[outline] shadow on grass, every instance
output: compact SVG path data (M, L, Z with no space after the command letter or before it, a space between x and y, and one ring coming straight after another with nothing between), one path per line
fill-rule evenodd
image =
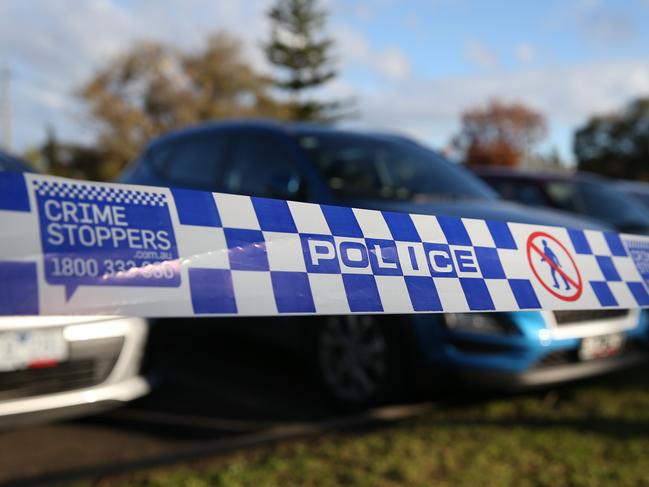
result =
M440 394L426 396L426 399L435 400L441 406L445 408L452 408L460 406L468 406L495 400L535 399L546 402L549 396L556 396L563 402L570 401L580 394L595 391L608 391L612 393L627 393L636 392L649 394L649 363L629 369L586 379L541 387L517 390L508 390L505 385L500 389L474 389L460 385L453 386Z
M582 433L592 433L618 439L627 439L649 437L649 420L634 420L618 418L591 417L580 419L566 419L530 418L520 417L516 418L490 419L486 418L458 419L444 419L435 423L442 427L494 427L509 431L515 428L522 428L528 430L541 430L546 431L559 429L576 431Z

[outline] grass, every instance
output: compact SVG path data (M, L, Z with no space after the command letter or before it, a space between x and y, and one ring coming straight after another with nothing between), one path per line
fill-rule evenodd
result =
M370 431L331 434L317 438L239 452L191 464L128 474L114 478L102 479L98 485L131 487L278 486L328 486L347 485L370 486L476 486L483 485L512 486L594 486L599 485L632 486L649 485L649 366L634 371L552 392L479 401L471 404L443 406L417 419ZM94 485L83 481L79 486Z

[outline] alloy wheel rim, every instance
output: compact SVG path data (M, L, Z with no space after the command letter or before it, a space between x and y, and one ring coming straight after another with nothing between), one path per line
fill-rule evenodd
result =
M351 315L342 317L331 317L323 326L319 346L319 360L324 379L336 396L347 401L359 403L369 399L377 392L385 378L387 370L387 343L383 333L372 317Z

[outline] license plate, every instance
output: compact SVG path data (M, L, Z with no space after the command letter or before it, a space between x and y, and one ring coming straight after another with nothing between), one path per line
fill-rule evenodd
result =
M608 357L616 355L620 353L624 346L625 338L623 334L618 333L599 336L589 337L582 339L579 355L581 360L589 360Z
M42 366L52 366L68 359L68 346L60 329L53 329L49 330L32 330L0 332L0 371L10 371Z

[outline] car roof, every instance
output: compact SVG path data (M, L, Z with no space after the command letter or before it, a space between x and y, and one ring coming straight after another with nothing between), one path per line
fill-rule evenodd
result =
M217 130L223 130L234 131L246 129L253 129L268 130L285 133L287 135L312 135L316 136L333 134L341 136L352 135L370 138L377 140L393 141L412 144L419 146L416 142L406 136L349 128L344 128L322 123L302 122L284 122L267 119L234 119L228 120L206 122L170 132L159 137L152 142L150 146L156 146L178 138L184 138L189 135L207 133Z
M19 158L12 155L0 149L0 171L10 171L31 172L35 171L29 164Z
M286 125L287 131L299 135L337 135L342 136L347 135L351 135L383 140L404 142L419 145L417 142L404 135L376 131L364 130L359 128L343 127L339 127L330 125L311 123L296 123L294 122Z
M482 168L474 168L470 168L477 174L483 177L496 179L501 178L542 181L560 181L583 182L599 182L606 181L606 179L596 174L585 172L581 172L537 171L521 169L501 168L492 167Z
M642 181L638 181L622 180L615 183L615 186L619 189L625 191L635 192L642 193L649 193L649 183Z

